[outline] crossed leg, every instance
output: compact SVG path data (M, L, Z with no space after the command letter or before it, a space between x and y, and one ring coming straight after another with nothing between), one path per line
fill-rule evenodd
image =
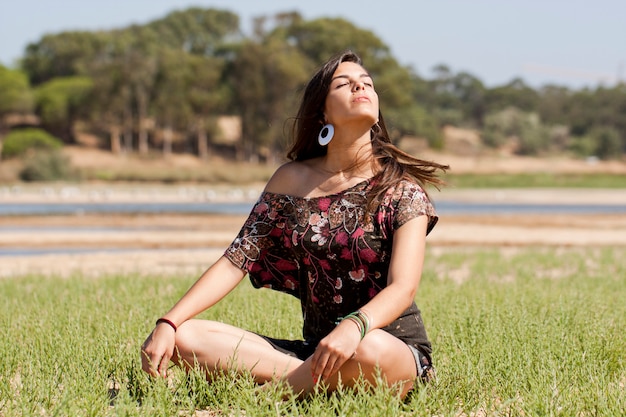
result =
M179 357L175 362L179 365L190 369L196 363L203 367L209 379L214 371L230 369L234 369L240 372L249 371L258 384L276 380L283 380L297 393L311 393L315 387L311 372L310 358L304 361L278 351L264 339L258 335L224 323L202 320L189 320L179 327L176 336L176 345ZM335 390L340 383L345 386L352 386L362 376L372 384L376 384L376 376L379 372L388 385L398 384L399 394L403 397L411 388L417 374L415 360L408 346L400 340L381 330L377 329L367 334L360 344L353 358L349 359L336 374L324 381L329 390Z
M250 371L257 383L263 383L280 378L283 378L303 363L301 360L283 353L273 348L266 340L254 333L223 323L204 320L189 320L182 324L176 332L176 346L181 362L175 361L179 365L190 368L196 363L206 371L208 377L215 371L221 370L234 369L241 372Z

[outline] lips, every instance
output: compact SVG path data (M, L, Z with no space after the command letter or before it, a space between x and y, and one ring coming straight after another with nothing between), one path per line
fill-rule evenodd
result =
M371 100L366 96L358 96L353 99L353 102L370 102Z

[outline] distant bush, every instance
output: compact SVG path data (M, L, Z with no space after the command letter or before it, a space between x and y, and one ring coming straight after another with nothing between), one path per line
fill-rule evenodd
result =
M571 151L577 156L585 158L591 156L595 156L597 145L594 141L594 139L587 135L585 136L573 136L571 142L568 148Z
M26 154L29 150L38 149L44 149L51 150L60 149L63 145L62 141L41 129L33 128L25 128L23 129L16 129L7 134L4 141L2 156L7 158L19 156Z
M33 152L31 156L25 162L24 168L20 173L20 178L25 181L46 181L69 180L76 179L76 173L72 168L69 159L58 150L38 150Z
M624 147L622 141L620 133L616 128L609 126L599 126L591 129L589 135L593 140L596 145L595 155L604 160L613 159L617 159L621 157L624 151Z

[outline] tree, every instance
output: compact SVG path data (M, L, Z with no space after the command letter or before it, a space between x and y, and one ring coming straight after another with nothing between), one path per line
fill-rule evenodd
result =
M232 42L240 40L242 36L239 26L239 17L232 12L214 9L190 8L183 11L174 11L162 19L156 20L148 24L147 28L158 34L159 43L161 47L176 49L195 55L210 56L215 56L220 54L222 48L226 42Z
M571 128L572 135L594 141L594 152L601 151L604 158L617 151L619 156L626 151L626 84L619 84L612 88L600 87L594 90L586 89L573 93L564 107L564 117L568 122ZM609 145L617 139L621 144L619 151L614 145ZM608 133L612 128L618 137L613 138L613 133Z
M452 93L457 99L461 105L460 107L466 120L470 121L473 126L478 127L482 126L486 103L486 89L482 82L476 77L466 72L461 72L452 77Z
M239 145L238 158L242 159L260 155L265 147L269 151L266 156L271 157L281 146L280 138L283 137L284 121L290 116L295 116L296 94L308 76L302 55L293 47L279 38L269 36L263 44L251 41L247 42L240 48L229 72L234 94L233 98L242 120L242 141Z
M10 113L28 113L34 104L30 85L37 88L37 109L46 128L67 142L72 140L72 126L79 121L100 135L109 135L113 152L131 151L136 143L139 154L146 154L158 134L165 138L164 149L167 154L175 135L196 141L193 146L204 159L208 154L212 123L221 114L238 114L242 122L242 137L237 153L240 158L263 156L270 158L282 150L289 117L294 115L297 97L310 74L328 58L346 49L351 49L360 55L374 79L385 118L393 140L405 135L426 137L432 147L442 146L441 127L446 124L484 129L485 140L496 147L511 138L516 138L517 152L534 153L545 149L560 150L575 147L584 152L591 149L609 157L626 151L626 84L571 92L565 87L547 86L536 92L520 78L488 90L478 78L467 72L455 72L443 63L435 67L430 80L418 76L412 69L400 65L392 55L388 46L372 32L339 18L304 19L298 12L289 11L255 19L253 36L245 40L239 28L239 17L231 12L217 9L192 8L174 12L146 24L98 32L71 31L47 35L27 46L22 62L22 77L0 70L0 122ZM6 125L0 125L0 136L6 132ZM18 81L5 81L10 75Z
M486 111L490 112L503 110L507 107L515 107L523 111L530 112L537 111L539 99L539 95L520 78L517 78L505 85L493 88L487 91L486 96Z
M223 59L204 56L199 56L193 55L188 57L188 98L193 120L193 128L195 131L197 139L197 151L200 158L204 159L208 158L209 150L207 132L208 127L207 125L212 116L224 109L227 105L231 97L230 91L221 80L225 65L225 61Z
M288 26L284 27L279 26L273 33L283 35L286 42L295 47L306 57L305 66L310 71L332 56L349 48L359 55L373 78L380 101L391 135L396 139L405 134L426 135L433 144L441 139L431 127L437 123L428 112L416 102L413 92L412 74L409 69L400 65L393 57L388 46L372 32L357 27L344 19L336 18L322 18L309 21L302 20L298 14L293 14L282 20Z
M506 140L510 137L517 134L521 131L520 112L517 108L510 107L500 111L495 111L486 115L484 123L483 135L483 140L486 145L490 147L497 148L505 144Z
M381 73L382 67L381 62L391 57L390 50L373 32L358 28L348 21L340 18L320 18L309 21L293 18L291 23L285 31L287 41L303 53L315 67L335 55L347 49L351 49L363 59L368 69L375 74Z
M119 36L120 48L118 58L121 62L122 66L123 81L126 98L126 104L133 109L126 110L126 120L125 129L128 139L126 147L128 151L132 151L132 133L137 130L137 147L139 154L146 155L149 150L148 136L149 112L151 98L154 94L155 83L157 73L158 34L148 28L132 26L123 31Z
M532 113L524 112L514 107L508 107L506 109L488 114L485 119L485 126L483 130L483 139L486 145L496 148L505 145L509 140L514 140L516 144L515 153L526 155L536 154L540 151L549 148L549 132L542 124L539 117L536 113Z
M70 77L61 77L55 78L37 87L35 91L36 103L36 112L40 117L45 128L50 131L56 136L61 138L65 141L70 142L74 140L74 123L80 118L85 116L86 106L93 87L93 82L91 78L82 76L72 76Z
M3 141L4 137L8 131L9 125L7 118L12 114L30 114L33 108L33 97L27 77L24 72L17 70L12 70L0 65L0 156L2 155Z
M440 149L444 146L443 139L443 135L438 120L421 106L416 104L405 107L393 108L385 112L386 121L391 125L390 132L394 141L398 141L403 136L415 136L425 138L430 146L436 149Z
M455 110L460 111L460 104L457 97L454 94L454 87L452 82L453 74L452 70L446 64L439 64L432 69L434 77L429 83L430 90L433 92L434 104L438 109L449 110Z
M606 126L599 126L591 129L589 135L592 139L595 145L595 155L602 159L620 158L624 150L624 145L620 133L614 127Z
M186 128L191 120L191 109L188 97L187 73L189 69L188 57L186 53L179 50L165 49L159 52L158 61L158 72L156 77L155 94L152 111L155 118L155 125L162 130L163 152L164 156L168 156L172 153L174 136L175 132L179 129Z
M439 64L432 69L434 77L431 81L425 83L427 88L420 88L420 98L430 104L432 111L437 117L442 125L467 125L474 128L482 127L486 104L486 98L487 90L481 81L470 73L462 72L455 74L447 65Z
M35 86L57 77L66 77L78 75L86 75L86 69L88 65L104 48L104 34L100 32L76 31L69 31L56 34L45 35L40 41L28 45L21 64L23 69L28 75L31 83Z
M542 123L537 113L526 113L522 119L521 128L518 137L518 148L517 153L524 155L536 155L541 151L549 148L550 144L550 139L549 132Z
M91 108L90 121L93 128L107 133L109 138L111 152L115 154L122 152L122 136L124 128L129 126L128 118L132 118L130 111L131 90L126 80L126 72L129 70L122 56L120 42L117 34L109 34L107 52L99 55L97 59L92 62L89 68L89 72L94 80L93 101Z
M4 152L3 156L8 157L18 157L26 155L30 152L38 150L58 150L62 148L63 142L59 139L51 135L47 132L38 128L18 128L12 130L5 136L4 145Z
M538 111L543 121L550 124L568 124L569 119L568 114L568 108L570 107L572 98L572 93L568 88L554 85L546 85L539 90L539 94Z
M161 123L168 119L164 133L164 143L166 154L174 124L173 118L184 119L197 136L197 147L199 155L205 159L208 153L207 122L211 114L226 106L230 94L222 80L222 71L224 67L224 60L221 56L228 50L227 45L243 38L239 26L239 17L232 12L214 9L191 8L183 11L174 11L163 18L149 23L145 28L155 35L160 49L158 53L158 68L156 74L153 108ZM179 104L179 109L174 109L166 103L165 95L168 90L174 95L174 101ZM175 75L175 62L171 62L172 57L179 57L181 61L181 74ZM177 84L188 92L173 91ZM164 49L172 49L168 53Z

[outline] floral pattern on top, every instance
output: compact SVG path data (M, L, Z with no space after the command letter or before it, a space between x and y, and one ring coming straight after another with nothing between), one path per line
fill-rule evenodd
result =
M317 342L333 329L339 319L363 306L386 286L394 231L413 218L424 215L429 217L427 234L437 222L435 211L424 190L415 182L404 180L388 189L375 212L366 217L367 194L376 180L370 179L333 195L307 198L269 192L262 193L237 237L225 252L225 256L237 266L248 272L252 284L256 287L267 287L293 295L300 299L304 318L303 335L305 340ZM424 326L417 316L416 326Z

